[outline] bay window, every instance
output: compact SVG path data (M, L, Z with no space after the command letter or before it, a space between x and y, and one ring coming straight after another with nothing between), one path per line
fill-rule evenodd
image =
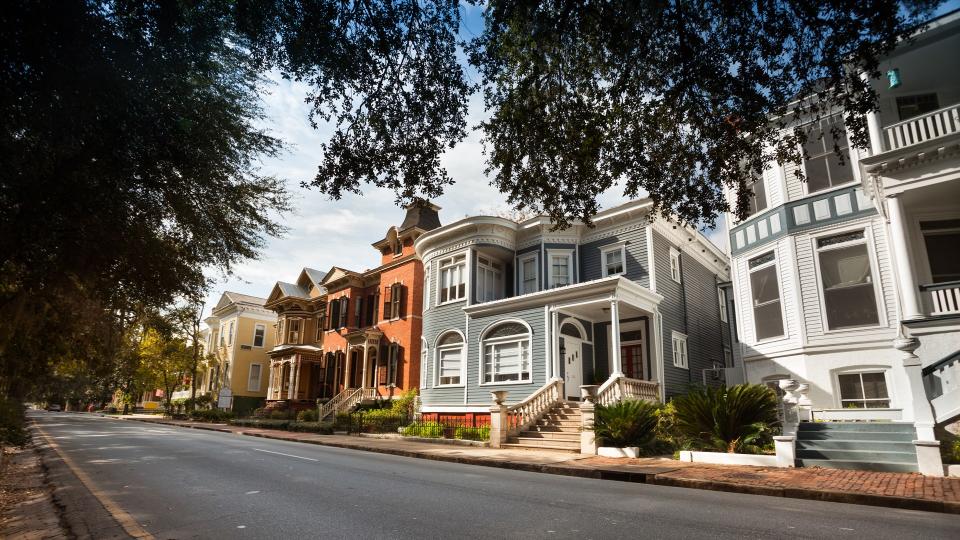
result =
M784 335L784 329L775 253L769 252L748 261L756 339L758 341Z
M287 322L288 335L288 339L287 343L295 344L299 343L300 337L300 331L301 323L300 319L289 319Z
M530 255L520 259L519 263L520 269L520 279L519 294L527 294L537 292L539 287L538 272L537 255Z
M820 120L808 135L808 140L804 147L807 157L804 162L805 173L808 192L812 193L847 183L853 181L853 169L850 163L849 145L843 124L842 116L838 114ZM840 149L841 158L836 155L835 147ZM835 129L839 130L836 136L831 132Z
M476 302L482 302L493 301L503 297L503 268L501 263L484 257L478 257L476 278L477 284L477 292Z
M823 300L828 329L837 329L868 326L879 324L879 315L871 263L863 230L817 239L816 244Z
M464 299L466 295L466 256L462 254L456 256L444 259L440 261L439 282L439 303L451 302Z

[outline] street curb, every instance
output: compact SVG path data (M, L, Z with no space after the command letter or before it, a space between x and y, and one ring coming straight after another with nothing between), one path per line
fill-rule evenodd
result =
M555 464L543 464L504 460L491 460L466 456L439 455L391 448L380 448L356 444L317 440L300 440L261 433L237 432L224 428L178 424L150 419L132 418L116 418L127 420L255 437L376 453L428 460L575 477L714 491L873 506L952 514L960 514L960 503L933 500L840 491L738 484L726 482L671 477L668 473L656 473Z

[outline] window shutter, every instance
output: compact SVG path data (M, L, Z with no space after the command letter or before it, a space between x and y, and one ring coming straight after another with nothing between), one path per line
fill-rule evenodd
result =
M329 303L329 313L328 320L329 318L328 328L332 330L338 328L339 312L339 304L337 300L330 300Z
M406 318L406 314L407 286L400 284L402 285L398 285L397 290L399 295L398 318Z
M376 299L375 295L371 294L367 296L366 309L366 313L367 321L368 325L372 326L376 325L377 321L375 317L376 303Z
M402 357L403 348L398 344L394 344L393 353L390 366L391 371L390 382L391 383L399 387L401 384L401 377L399 369Z
M363 296L357 296L355 304L355 312L354 317L355 321L355 325L357 328L361 328L365 326L363 318Z
M339 327L346 327L348 324L349 300L347 297L341 297L339 305L340 312L339 323Z
M377 369L377 380L379 385L387 385L387 368L389 363L390 351L393 345L389 345L385 347L381 347L380 352L380 360Z
M393 288L392 286L388 286L384 288L383 313L383 318L390 318L392 314L391 305Z
M378 288L374 294L372 300L371 304L372 318L373 324L378 324L380 317L379 311L380 301L380 293Z

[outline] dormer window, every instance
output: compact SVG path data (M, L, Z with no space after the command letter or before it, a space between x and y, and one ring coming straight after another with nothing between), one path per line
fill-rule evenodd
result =
M400 256L402 254L403 246L402 241L398 238L394 240L393 245L393 254L396 258L396 256Z

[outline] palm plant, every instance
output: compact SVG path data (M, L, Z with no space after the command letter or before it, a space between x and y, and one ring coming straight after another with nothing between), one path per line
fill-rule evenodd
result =
M769 440L777 423L777 397L771 389L763 385L742 384L731 387L712 388L694 387L688 394L675 397L672 402L675 409L674 427L680 436L702 448L726 452L758 453Z
M658 405L650 402L637 400L625 400L608 406L598 405L596 409L594 424L594 436L601 441L603 446L624 447L646 446L653 440L658 420Z

